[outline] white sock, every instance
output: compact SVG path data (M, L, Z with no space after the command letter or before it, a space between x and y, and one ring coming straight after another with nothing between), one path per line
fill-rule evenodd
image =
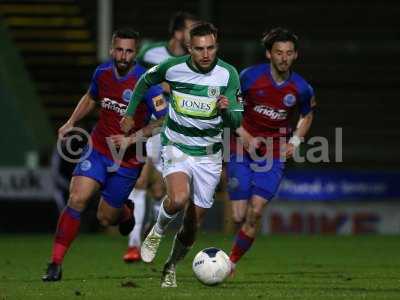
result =
M146 190L138 189L134 188L128 198L134 203L134 209L135 225L133 229L129 235L129 239L128 246L131 247L141 247L141 237L144 218L145 214L146 202Z
M160 206L159 213L157 219L157 221L154 227L156 233L161 234L159 235L164 235L166 229L169 224L178 214L178 213L171 215L166 212L164 208L164 202L166 198L164 198L164 199Z

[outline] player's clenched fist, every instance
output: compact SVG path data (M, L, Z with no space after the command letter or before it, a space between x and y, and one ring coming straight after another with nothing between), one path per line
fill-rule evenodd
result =
M68 121L64 124L64 125L59 128L58 133L58 138L59 140L63 140L65 139L65 135L69 132L74 128L74 124L72 122Z
M125 116L121 118L120 124L121 130L125 133L127 133L132 129L134 125L134 121L132 117L130 116Z
M284 155L286 158L290 158L293 157L294 153L296 149L296 148L293 144L289 143L285 144L284 144L282 148L283 148Z
M115 146L118 148L126 149L127 148L132 144L134 144L136 141L135 136L116 135L111 135L113 136L108 137L109 141Z
M223 109L227 109L229 105L229 101L227 97L223 95L220 95L217 101L217 105L218 109L223 110Z

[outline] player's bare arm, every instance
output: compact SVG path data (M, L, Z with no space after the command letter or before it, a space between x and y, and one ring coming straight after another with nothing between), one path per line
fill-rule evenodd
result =
M313 112L311 111L305 116L300 117L297 123L296 129L292 137L289 141L285 146L284 149L285 153L285 157L288 158L292 157L294 152L308 132L310 128L313 121Z
M113 135L109 137L111 141L116 147L121 148L126 148L138 142L141 138L145 138L153 136L159 133L159 132L164 121L164 117L151 122L146 126L132 134L128 136L120 134L118 135ZM130 117L125 117L128 118Z
M133 116L129 116L127 115L123 117L122 117L120 121L120 125L121 129L124 133L128 133L134 126L135 122L134 124Z
M94 109L96 105L94 100L89 93L85 93L82 97L76 107L72 114L68 120L64 125L59 128L58 133L58 138L62 140L65 139L65 135L75 126L75 123L82 119L87 115Z

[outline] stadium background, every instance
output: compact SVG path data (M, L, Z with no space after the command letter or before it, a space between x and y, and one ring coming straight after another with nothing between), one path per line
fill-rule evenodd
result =
M400 65L399 19L400 5L397 1L378 1L340 0L327 2L314 0L302 1L255 1L241 2L222 0L154 1L114 1L111 7L112 28L130 26L138 30L145 40L164 40L168 39L167 24L172 13L178 10L188 10L215 24L220 32L220 57L236 66L240 70L249 65L263 61L263 52L259 40L263 30L280 25L293 29L300 37L299 59L294 68L315 87L318 104L318 111L309 137L316 136L326 137L329 142L329 162L292 164L279 198L272 205L264 219L263 232L286 233L400 233L399 192L396 185L400 178L400 132L397 108L400 80L397 72ZM92 72L99 61L100 29L105 23L98 10L102 3L110 5L111 1L76 1L70 0L48 1L2 1L0 3L0 65L1 126L3 130L0 139L0 232L31 231L53 231L57 218L57 210L52 198L52 177L48 171L56 130L68 117L82 94L86 91ZM228 208L223 200L222 186L215 209L211 211L205 226L206 231L229 229ZM341 128L342 136L338 137L336 128ZM342 141L342 155L338 150ZM88 223L87 230L93 229Z
M92 299L266 299L399 299L399 273L400 193L398 187L400 180L398 96L400 92L400 77L397 72L400 65L400 2L392 0L277 1L251 0L246 2L222 0L149 1L0 0L0 223L0 299L67 299L79 297ZM49 257L58 211L54 199L54 178L49 168L57 129L66 119L87 87L93 70L107 50L100 32L107 29L107 16L112 18L112 27L133 26L148 40L167 40L167 24L171 14L178 10L189 10L216 24L220 31L220 56L240 69L263 60L263 51L258 41L263 30L280 25L292 28L300 37L300 58L294 68L316 88L318 111L309 137L320 136L329 139L329 162L291 164L277 199L271 205L263 219L263 233L241 261L236 276L219 286L210 288L202 286L195 280L191 270L191 260L200 249L214 245L229 252L234 237L230 226L229 209L222 188L193 249L179 267L177 276L179 288L172 291L160 289L159 275L171 245L172 231L167 236L153 265L124 264L120 258L126 249L126 240L115 234L92 234L99 230L94 214L95 200L84 217L83 232L73 246L64 263L64 277L62 282L48 285L40 280ZM107 9L100 13L98 8L112 4L112 10ZM342 137L335 136L335 128L342 128ZM338 151L341 140L342 155Z

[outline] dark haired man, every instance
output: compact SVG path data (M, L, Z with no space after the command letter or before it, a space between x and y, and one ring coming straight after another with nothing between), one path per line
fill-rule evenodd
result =
M274 196L281 181L284 168L284 161L288 158L292 157L295 150L300 144L310 127L313 119L314 93L310 85L299 75L291 71L292 65L297 58L298 38L291 31L281 28L274 28L262 37L266 58L271 62L249 67L241 73L240 78L243 99L245 103L242 124L236 131L242 139L245 149L242 154L234 151L228 164L229 192L232 205L234 222L240 226L230 256L233 270L240 259L250 248L255 238L265 206ZM289 122L296 108L300 111L300 115L295 132L290 127Z
M97 67L93 75L89 89L82 97L69 119L58 131L58 138L64 141L69 132L73 131L75 124L86 116L95 108L97 103L100 107L99 119L91 134L91 140L82 155L74 171L70 186L70 190L68 204L60 215L53 245L52 258L45 275L41 277L43 281L57 281L62 279L61 266L65 255L74 239L78 235L81 214L94 194L100 190L101 197L97 213L97 217L102 225L106 226L119 224L120 234L127 235L132 230L134 223L132 212L124 203L133 187L141 171L143 163L138 158L134 147L128 148L129 144L134 143L134 137L125 137L118 124L125 112L136 84L141 75L145 72L145 68L134 63L139 35L131 29L122 29L114 32L110 50L111 59ZM144 100L136 111L135 118L136 122L132 132L141 130L147 134L152 131L153 124L148 124L152 114L160 118L164 116L166 110L156 112L153 99L163 97L161 86L153 86L144 96Z
M224 123L236 128L240 123L242 109L236 98L239 88L239 78L235 68L221 60L217 56L217 31L211 23L200 23L190 31L190 40L189 51L190 55L178 58L172 58L148 70L138 83L127 111L126 116L120 124L125 130L129 130L134 121L133 115L137 106L142 100L144 92L152 85L165 81L171 86L171 97L168 116L161 134L162 145L163 173L166 182L167 196L161 205L157 221L143 243L141 250L142 260L149 263L154 259L161 240L168 225L177 215L180 211L184 210L183 224L174 239L171 253L164 266L161 283L161 287L176 287L175 266L187 253L195 242L196 232L202 221L208 208L212 207L215 188L219 181L222 165L222 128Z
M129 235L128 244L128 248L123 257L125 262L132 262L141 260L140 249L142 240L141 237L146 205L146 191L148 184L149 178L154 167L157 172L161 173L161 148L160 135L158 134L148 139L146 143L147 159L140 176L128 198L134 203L135 209L135 225L132 231ZM195 16L187 12L180 11L174 14L170 21L169 27L170 39L165 42L152 43L143 47L137 57L137 61L142 65L148 68L158 64L171 57L179 57L187 54L187 48L189 40L189 31L198 20ZM163 101L159 101L155 103L156 109L161 110L165 108L167 103ZM166 83L162 83L165 93L169 94L169 87ZM162 184L161 176L156 176L157 180Z
M137 58L138 62L147 68L149 68L162 62L168 58L173 57L177 57L188 54L187 48L189 43L189 33L192 27L198 22L199 22L197 17L187 12L180 11L174 14L171 18L169 26L169 31L170 37L168 41L162 42L151 43L142 48L139 53Z

